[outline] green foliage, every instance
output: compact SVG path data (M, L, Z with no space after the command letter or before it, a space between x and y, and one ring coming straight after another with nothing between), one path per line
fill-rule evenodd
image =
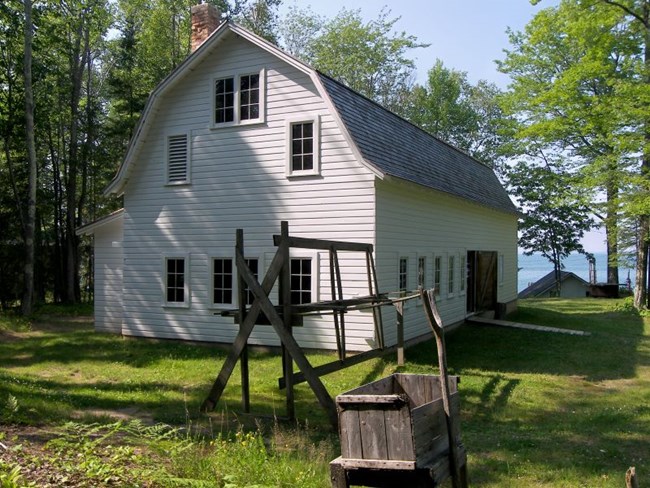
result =
M498 103L500 91L495 85L482 80L473 86L468 82L466 73L447 68L438 59L435 65L429 70L426 85L414 85L409 97L403 115L409 120L431 134L465 151L472 156L493 167L497 167L501 156L500 149L504 142L499 130L505 119Z
M560 270L564 267L561 261L574 251L584 252L581 242L585 232L591 229L594 223L590 215L591 210L584 195L576 194L575 189L576 177L550 165L544 166L532 166L523 161L507 170L508 186L518 201L523 216L520 220L519 231L519 245L529 255L536 252L547 258L554 266L557 291L560 291Z
M376 19L364 23L359 10L342 9L336 17L323 23L323 19L316 17L309 11L301 11L296 9L291 12L284 31L287 47L292 53L302 56L305 61L324 73L340 81L356 91L394 111L399 112L411 87L415 63L406 55L409 50L428 46L418 42L416 37L403 32L397 33L393 32L394 26L400 17L389 19L390 11L382 10ZM303 23L306 28L301 30Z
M619 282L615 264L619 257L619 247L646 241L648 237L648 210L650 206L650 147L647 135L650 119L647 108L650 101L650 60L647 56L650 27L648 0L613 2L605 0L563 0L556 6L541 10L526 26L524 32L510 32L511 48L499 65L500 70L510 75L513 81L509 93L501 100L506 113L515 115L518 122L513 131L518 143L512 147L514 154L533 156L542 152L565 160L566 172L577 167L581 171L583 187L593 191L592 209L605 225L608 237L608 281ZM628 237L631 228L634 238L621 239L620 226L625 224ZM643 262L648 259L639 254L637 265L643 276ZM646 281L637 277L637 285Z

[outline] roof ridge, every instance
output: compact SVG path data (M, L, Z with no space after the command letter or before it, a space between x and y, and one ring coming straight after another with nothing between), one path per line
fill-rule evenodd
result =
M480 164L492 170L495 169L486 163L477 159L466 151L425 130L419 126L382 105L378 102L357 91L333 77L315 68L308 64L303 62L307 66L314 70L317 74L326 78L337 84L348 91L372 104L401 121L411 126L419 131L454 150L467 156L475 162Z

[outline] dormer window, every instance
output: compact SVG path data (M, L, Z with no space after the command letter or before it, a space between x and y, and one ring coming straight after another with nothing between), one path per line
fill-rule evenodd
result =
M213 127L217 127L264 122L265 76L265 71L261 70L257 72L241 74L218 78L213 79Z

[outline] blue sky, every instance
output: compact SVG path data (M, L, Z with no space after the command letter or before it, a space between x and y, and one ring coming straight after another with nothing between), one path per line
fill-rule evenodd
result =
M535 7L527 0L353 0L285 0L281 13L294 5L304 9L309 5L314 12L332 18L343 8L360 11L365 20L376 19L383 6L390 10L390 18L401 17L395 26L397 30L416 36L420 42L431 44L428 48L423 48L412 51L411 55L416 61L418 73L417 80L422 82L438 57L448 67L467 72L470 81L475 83L480 79L491 81L503 88L507 86L508 78L497 71L494 59L503 59L503 49L508 47L507 27L521 31L526 23L542 8L556 4L557 0L544 0Z
M343 0L286 0L280 11L282 15L293 5L303 8L310 7L315 13L332 18L343 8L361 11L362 17L366 20L376 19L383 6L390 10L389 18L401 17L394 29L416 36L420 42L431 44L426 48L420 48L409 53L417 65L417 82L423 83L428 71L439 57L446 67L466 72L471 83L475 83L481 79L493 82L503 89L507 88L509 77L498 72L495 60L504 58L504 50L509 48L507 29L521 31L532 17L542 9L559 4L558 0L541 0L535 7L527 0ZM605 251L604 234L601 230L589 233L582 242L588 251L593 253Z

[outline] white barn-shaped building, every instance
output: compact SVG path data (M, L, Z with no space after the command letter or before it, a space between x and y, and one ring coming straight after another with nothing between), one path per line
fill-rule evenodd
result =
M247 258L262 277L275 251L272 236L279 233L280 221L289 221L290 235L373 244L380 292L436 286L439 290L438 304L445 324L461 323L467 315L489 308L502 313L517 305L517 211L491 168L430 135L373 102L279 50L271 44L230 21L223 22L151 95L125 158L107 192L124 198L124 210L78 230L95 236L95 313L97 329L135 336L231 343L239 330L232 318L218 316L220 311L236 309L235 229L243 228ZM296 252L292 257L294 269L303 289L295 290L297 299L314 301L330 299L328 252ZM336 340L331 316L310 317L293 333L302 347L336 349ZM364 351L376 344L371 311L359 311L346 314L347 348ZM344 298L367 294L365 256L340 256ZM405 331L407 341L430 333L421 309L415 302L407 305ZM271 327L256 327L250 343L276 346L279 342ZM396 343L394 310L383 310L387 345Z

